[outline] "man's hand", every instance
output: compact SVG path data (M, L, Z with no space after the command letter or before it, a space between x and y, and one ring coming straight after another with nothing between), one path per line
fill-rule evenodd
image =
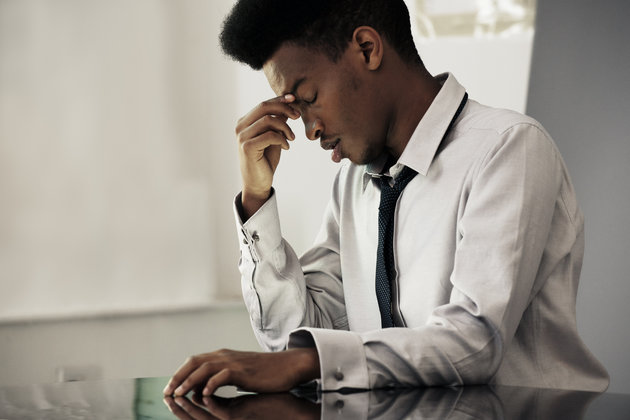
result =
M320 371L318 355L316 348L299 348L273 353L242 352L229 350L224 350L190 357L178 370L171 379L164 390L165 395L182 396L193 390L204 395L211 395L219 387L225 385L234 385L250 391L261 392L278 392L287 391L298 385L320 377Z
M300 117L299 112L289 105L296 99L293 95L287 94L261 103L238 121L236 131L239 147L239 154L241 174L243 183L242 202L245 220L251 217L266 201L269 197L274 173L278 165L282 149L289 150L289 140L295 140L295 135L286 122L288 118L295 119Z

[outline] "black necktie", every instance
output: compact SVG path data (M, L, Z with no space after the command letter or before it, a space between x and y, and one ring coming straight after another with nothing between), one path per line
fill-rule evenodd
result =
M395 269L393 247L394 215L397 201L402 191L408 183L417 173L409 167L404 167L392 187L389 183L389 177L384 176L380 178L381 188L381 196L379 208L379 216L378 220L379 228L379 234L377 254L376 277L376 293L380 311L382 327L385 328L394 326L391 310L391 296L390 279L393 279L395 275Z
M396 178L393 187L389 185L389 177L382 176L380 180L381 188L381 196L379 208L379 233L376 270L376 294L381 316L382 328L394 327L391 304L391 286L390 281L396 277L393 249L394 215L397 201L402 191L408 183L417 173L410 168L404 167L400 174ZM456 120L463 110L469 95L466 92L442 139L448 135Z

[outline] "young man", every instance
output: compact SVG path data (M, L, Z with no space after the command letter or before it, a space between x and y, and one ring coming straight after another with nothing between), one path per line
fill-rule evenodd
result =
M175 373L164 393L182 395L193 389L210 395L220 385L232 384L256 391L281 391L318 378L323 389L476 384L485 383L603 391L608 385L608 374L579 338L575 318L575 302L583 251L583 221L565 166L551 138L536 121L514 112L489 108L468 99L463 87L449 74L430 76L413 45L408 12L402 0L265 1L239 0L225 22L221 39L224 50L237 60L263 70L277 97L260 104L236 124L243 188L235 204L241 251L242 288L256 336L268 353L221 351L192 357ZM281 236L272 181L281 153L295 136L285 121L302 117L308 139L319 140L335 162L347 159L338 172L322 228L313 248L299 259Z

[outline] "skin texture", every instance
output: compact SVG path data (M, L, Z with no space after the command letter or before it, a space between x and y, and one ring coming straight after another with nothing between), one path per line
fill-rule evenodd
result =
M335 146L332 159L336 161L346 158L357 164L366 164L386 152L398 159L420 120L441 88L424 67L406 64L374 28L364 26L356 28L346 50L338 62L332 62L325 54L300 46L284 43L262 68L271 87L278 96L261 103L239 120L236 127L242 183L242 221L249 219L269 198L275 171L279 164L282 151L289 149L289 142L296 138L286 121L302 117L307 138L319 141L324 150ZM191 357L180 367L164 390L165 395L183 396L193 389L210 396L219 386L228 384L259 392L285 391L320 376L319 361L316 348L302 348L272 353L247 353L224 350Z
M183 396L192 391L205 396L212 395L217 388L224 385L235 385L247 390L265 393L288 391L301 383L307 382L319 376L319 364L317 352L314 348L302 348L273 353L244 352L229 350L223 350L189 357L170 380L164 390L165 395Z

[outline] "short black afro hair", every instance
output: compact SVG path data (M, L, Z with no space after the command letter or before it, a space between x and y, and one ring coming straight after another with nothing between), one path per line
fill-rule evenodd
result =
M355 29L360 26L371 26L381 34L406 62L413 64L422 64L411 35L409 12L403 0L239 0L224 21L220 39L222 49L228 56L257 70L261 69L263 65L283 43L288 42L320 51L326 54L331 60L336 61L346 49Z

